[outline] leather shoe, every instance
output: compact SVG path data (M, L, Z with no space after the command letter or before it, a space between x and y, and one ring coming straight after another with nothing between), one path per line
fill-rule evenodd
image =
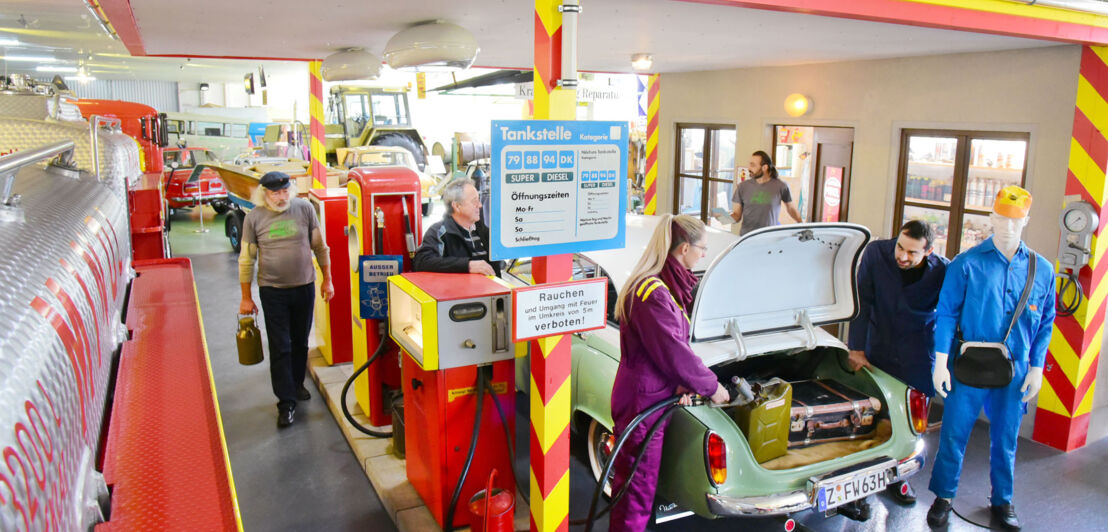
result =
M927 523L933 528L940 528L945 527L948 523L950 513L952 509L952 504L950 500L937 497L927 513Z
M906 481L901 481L890 485L887 489L888 494L897 502L903 505L909 506L915 504L917 499L915 492L910 483Z
M311 395L309 391L306 387L302 385L299 389L297 396L298 400L306 401L311 399Z
M871 518L872 510L871 506L867 500L863 498L840 506L837 510L839 514L852 520L863 522Z
M1003 529L1013 531L1017 531L1021 530L1021 526L1012 504L1006 504L1004 505L992 505L990 508L992 516L1001 524Z
M295 412L295 404L290 406L279 406L278 409L277 424L278 428L285 428L293 424Z

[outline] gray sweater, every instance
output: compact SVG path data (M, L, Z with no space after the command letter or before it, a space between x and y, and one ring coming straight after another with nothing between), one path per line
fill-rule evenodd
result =
M283 212L277 212L261 205L248 212L243 223L242 248L239 259L239 273L240 283L251 283L255 261L258 265L258 286L289 288L313 283L316 279L311 259L313 251L321 269L329 268L329 249L323 240L318 220L310 203L304 199L292 198L288 209Z

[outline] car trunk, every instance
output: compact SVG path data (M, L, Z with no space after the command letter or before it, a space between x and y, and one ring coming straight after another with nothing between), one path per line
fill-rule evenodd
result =
M880 401L875 415L864 415L855 407L853 416L835 423L849 423L857 416L873 423L858 422L841 428L823 427L829 423L811 421L812 405L801 415L792 414L786 422L781 417L791 406L805 404L795 397L766 402L777 415L775 424L743 418L737 424L752 443L752 452L761 450L762 441L774 441L783 456L769 459L763 453L762 467L769 469L789 469L833 459L877 446L889 438L888 410L883 392L867 372L851 373L846 366L846 346L820 327L847 321L857 313L855 266L870 237L868 229L854 224L807 224L798 226L779 226L755 231L738 240L714 259L701 280L691 319L693 349L726 383L736 376L758 384L776 378L792 383L788 388L795 393L846 386L845 392L856 391L859 398L874 397ZM792 442L786 451L780 449L782 429L788 436L790 424L795 437L798 423L805 427L808 442ZM835 435L840 430L852 432L841 441L813 444L828 439L822 432L815 438L816 427ZM831 404L855 404L833 391L818 395ZM856 435L862 425L873 428L874 438ZM832 382L795 384L813 379L823 379ZM734 423L736 410L734 406L728 413Z
M879 446L891 437L891 426L886 393L867 371L851 372L847 366L845 349L832 346L820 346L811 350L770 354L749 358L743 361L724 364L712 368L722 382L731 382L732 377L740 377L751 383L767 384L776 378L790 383L795 392L796 383L816 379L853 390L861 395L877 399L880 404L871 423L863 433L821 443L789 445L782 455L759 461L757 451L766 436L760 432L773 430L772 425L761 423L743 424L738 411L741 407L728 407L723 409L742 434L748 438L748 447L764 469L783 470L801 467L842 457ZM777 434L788 434L787 427ZM790 415L789 422L797 420ZM790 404L782 407L788 409Z

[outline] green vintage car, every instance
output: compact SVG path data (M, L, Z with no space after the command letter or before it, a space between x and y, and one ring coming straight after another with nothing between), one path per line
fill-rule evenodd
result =
M750 233L743 237L709 228L707 256L694 272L702 278L691 316L693 349L725 383L733 376L762 381L776 376L791 382L813 378L832 379L880 400L878 438L827 447L824 453L790 449L786 457L760 465L729 409L701 406L679 409L666 431L658 491L657 519L661 522L694 513L707 518L760 515L784 515L811 509L826 512L917 473L923 466L927 405L926 397L877 368L851 372L846 365L847 346L824 328L850 320L856 311L855 266L871 234L862 226L838 223L777 226ZM612 303L657 225L657 217L628 215L626 248L574 255L574 278L609 277L609 321L606 329L575 334L572 345L572 402L577 437L587 437L591 469L598 479L612 445L611 393L620 357L618 323L612 322ZM515 282L530 282L525 260L508 269Z

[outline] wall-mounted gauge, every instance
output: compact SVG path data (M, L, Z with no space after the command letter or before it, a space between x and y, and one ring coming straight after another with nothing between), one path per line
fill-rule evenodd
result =
M1061 234L1058 257L1058 261L1062 269L1069 269L1075 272L1090 261L1092 235L1099 225L1099 219L1096 209L1088 202L1078 200L1067 203L1060 216L1060 222Z

